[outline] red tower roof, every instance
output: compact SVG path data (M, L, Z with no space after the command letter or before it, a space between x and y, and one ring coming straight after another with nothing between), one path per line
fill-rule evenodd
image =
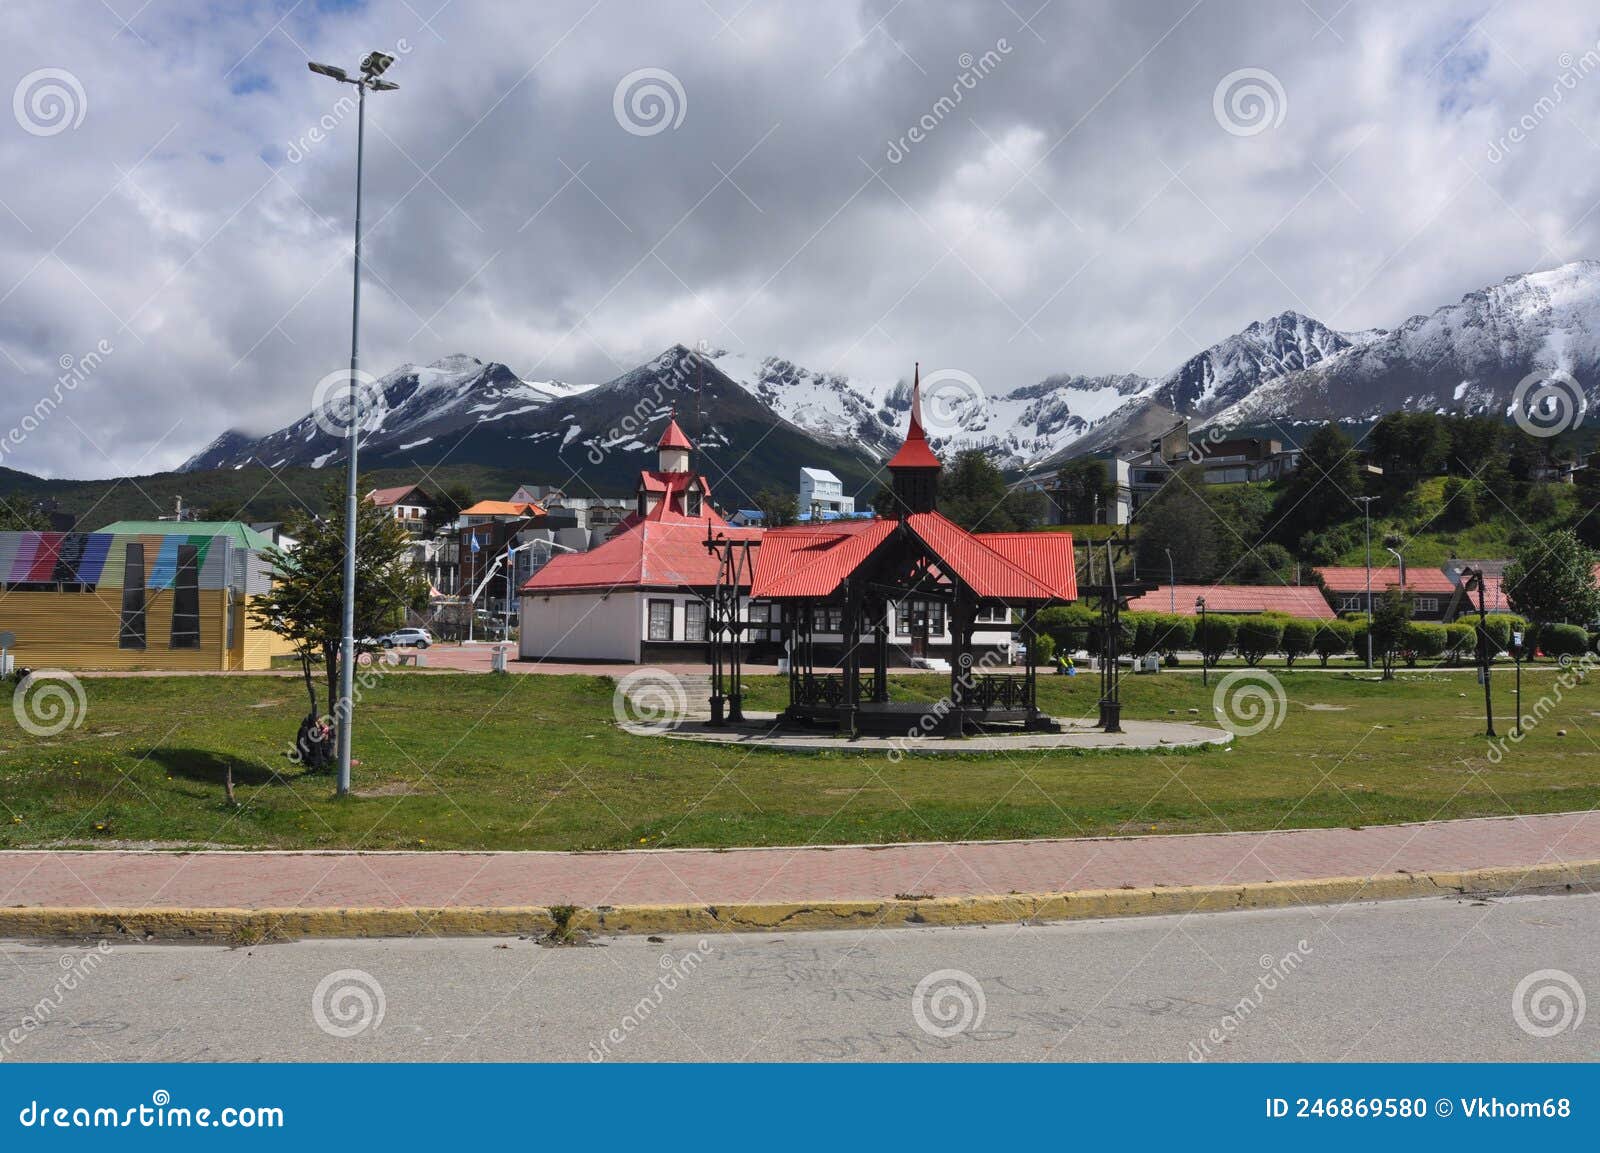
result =
M915 372L908 430L904 442L888 463L889 469L904 468L942 468L941 463L930 447L921 422L920 409L920 364Z
M676 421L674 416L672 416L658 443L658 448L691 449L692 445Z

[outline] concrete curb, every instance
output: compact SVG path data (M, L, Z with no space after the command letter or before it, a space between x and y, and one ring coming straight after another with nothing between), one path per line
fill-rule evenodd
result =
M718 905L457 907L335 908L0 908L0 939L124 938L136 940L243 944L311 938L545 935L562 923L569 932L663 934L830 929L933 925L1026 924L1068 920L1272 908L1455 895L1500 896L1555 889L1588 891L1600 887L1600 860L1526 866L1250 883L937 898Z

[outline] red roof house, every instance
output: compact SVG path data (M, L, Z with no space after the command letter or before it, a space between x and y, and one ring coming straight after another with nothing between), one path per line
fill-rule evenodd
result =
M1229 614L1277 613L1304 619L1331 620L1336 615L1317 586L1267 586L1179 584L1160 586L1129 601L1128 609L1133 612L1168 613L1185 616L1198 616L1197 598L1205 597L1207 611Z

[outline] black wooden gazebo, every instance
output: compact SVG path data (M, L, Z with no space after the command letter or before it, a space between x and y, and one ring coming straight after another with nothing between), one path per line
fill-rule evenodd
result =
M777 607L789 663L789 703L781 719L801 725L830 724L852 736L858 733L955 736L992 725L1011 725L1040 732L1060 729L1037 705L1037 614L1044 606L1076 600L1073 540L1068 533L969 533L935 508L940 462L930 448L920 418L920 380L915 382L907 439L889 463L894 504L876 519L767 530L758 541L722 539L708 533L707 546L721 556L730 587L712 600L709 624L713 652L713 723L740 718L739 651L746 628L739 611L741 583L748 580L748 598ZM947 695L936 701L891 700L887 670L905 654L892 640L897 612L908 624L912 655L925 653L936 606L949 625L950 680ZM981 618L985 629L1014 632L1026 648L1022 672L1009 671L996 649L977 656L973 643ZM823 645L820 634L840 638Z

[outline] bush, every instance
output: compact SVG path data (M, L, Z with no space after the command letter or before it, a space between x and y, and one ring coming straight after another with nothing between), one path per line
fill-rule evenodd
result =
M1297 618L1291 618L1284 622L1281 646L1288 667L1292 667L1295 660L1314 651L1314 643L1318 628L1318 622L1312 620Z
M1369 626L1368 616L1361 613L1346 614L1336 625L1343 632L1349 652L1364 660L1367 654L1367 641ZM1374 651L1375 658L1379 655L1375 646Z
M1079 650L1088 650L1092 644L1092 630L1098 626L1099 613L1082 603L1063 606L1054 606L1040 611L1038 615L1038 626L1041 632L1050 636L1056 650L1070 653Z
M1048 633L1040 633L1034 640L1034 660L1036 665L1048 665L1053 661L1056 647L1053 637Z
M1312 649L1318 656L1322 666L1326 667L1331 657L1350 650L1349 630L1343 626L1344 622L1332 621L1314 622L1315 632L1312 643Z
M1161 617L1162 629L1158 639L1157 650L1169 654L1182 650L1187 650L1193 648L1197 618L1181 615L1167 615Z
M1402 631L1400 649L1408 667L1415 667L1419 659L1434 660L1444 655L1448 645L1448 634L1445 626L1434 622L1409 621Z
M1589 650L1589 635L1583 627L1570 624L1549 624L1539 630L1539 647L1545 654L1556 657L1567 656L1580 656Z
M1284 618L1266 614L1239 617L1235 635L1235 648L1250 666L1258 664L1264 657L1280 649L1285 623Z
M1157 649L1162 630L1161 626L1162 616L1157 613L1130 613L1123 616L1123 621L1132 628L1133 638L1130 648L1131 655L1143 656Z
M1460 620L1446 626L1446 648L1449 659L1458 661L1475 659L1476 649L1476 624L1470 621Z
M1233 644L1238 626L1236 618L1210 612L1203 619L1203 629L1200 618L1196 619L1194 642L1202 653L1207 664L1214 665Z
M1510 647L1513 631L1522 629L1524 624L1520 618L1514 618L1506 614L1494 614L1488 616L1484 627L1489 639L1490 658L1507 651Z

